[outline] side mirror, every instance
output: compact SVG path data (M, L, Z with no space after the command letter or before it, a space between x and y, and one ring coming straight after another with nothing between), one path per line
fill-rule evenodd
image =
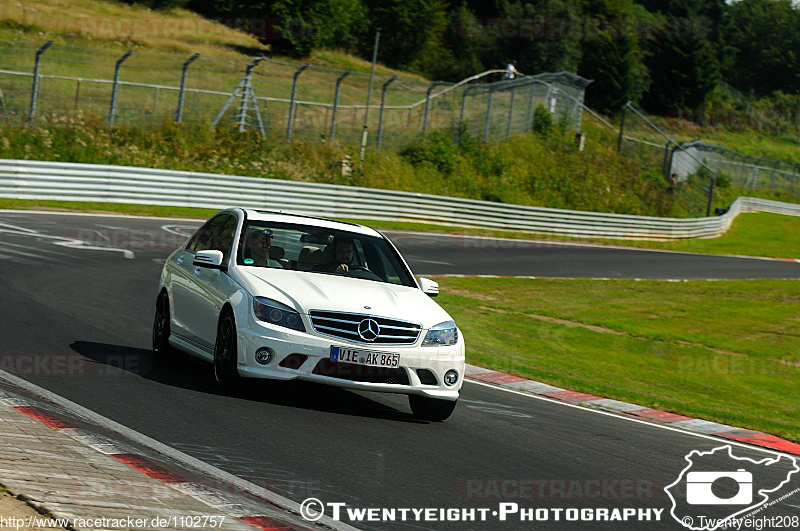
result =
M228 269L222 265L223 259L223 252L216 250L203 250L196 253L193 263L196 266L222 270Z
M431 297L436 297L439 293L439 287L438 283L430 279L423 277L419 277L419 283L420 287L423 292Z

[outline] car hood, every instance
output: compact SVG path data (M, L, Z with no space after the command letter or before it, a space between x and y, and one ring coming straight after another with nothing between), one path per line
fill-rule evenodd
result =
M268 297L288 305L305 314L310 310L327 310L394 318L421 324L426 329L432 326L452 319L445 311L420 289L380 282L329 274L261 268L243 268L239 271L239 281L251 295Z

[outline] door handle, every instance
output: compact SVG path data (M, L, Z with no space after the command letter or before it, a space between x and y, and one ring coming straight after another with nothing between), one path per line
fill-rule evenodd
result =
M176 261L178 265L182 265L184 261L184 257L181 256L176 259Z

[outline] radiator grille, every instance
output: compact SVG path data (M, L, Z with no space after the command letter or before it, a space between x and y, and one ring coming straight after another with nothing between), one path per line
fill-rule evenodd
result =
M414 344L417 340L421 331L421 324L368 315L316 310L311 310L309 314L314 330L321 334L342 338L351 341L370 344L386 344L391 345ZM368 332L366 324L361 324L367 320L374 321L379 328L377 335L372 339L373 335ZM366 333L360 335L359 326ZM371 330L375 331L374 324Z

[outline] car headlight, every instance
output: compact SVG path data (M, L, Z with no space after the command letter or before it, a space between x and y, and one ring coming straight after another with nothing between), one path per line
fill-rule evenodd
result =
M256 317L261 321L267 322L275 325L289 328L303 332L306 331L299 313L293 309L286 305L271 299L264 297L254 297L253 302L253 310Z
M458 331L454 321L446 321L430 328L425 337L422 343L424 345L452 345L458 342Z

